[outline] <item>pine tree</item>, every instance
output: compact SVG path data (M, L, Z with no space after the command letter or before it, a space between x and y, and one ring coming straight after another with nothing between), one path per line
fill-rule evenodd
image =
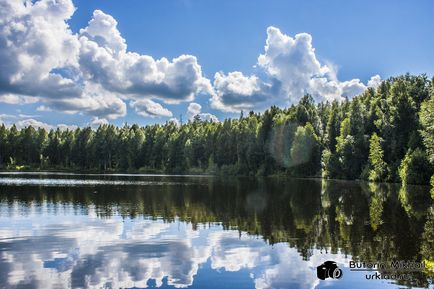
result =
M369 162L370 165L369 178L370 181L381 181L385 179L387 164L383 161L384 156L384 152L381 145L382 140L375 132L370 139Z

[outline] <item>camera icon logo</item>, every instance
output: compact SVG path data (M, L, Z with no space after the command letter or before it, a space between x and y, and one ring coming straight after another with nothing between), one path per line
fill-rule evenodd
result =
M343 275L343 273L341 269L337 266L336 262L332 261L327 261L317 267L317 277L322 280L324 280L328 278L336 279L340 279Z

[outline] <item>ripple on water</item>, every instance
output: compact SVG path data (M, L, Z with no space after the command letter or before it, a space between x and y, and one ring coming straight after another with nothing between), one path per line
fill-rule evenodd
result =
M8 178L0 178L0 185L16 185L20 186L25 185L55 186L73 186L88 185L92 186L97 185L111 185L115 186L124 185L132 185L151 186L184 185L190 185L193 183L184 182L162 181L144 181L112 180L90 179L49 179L27 178Z

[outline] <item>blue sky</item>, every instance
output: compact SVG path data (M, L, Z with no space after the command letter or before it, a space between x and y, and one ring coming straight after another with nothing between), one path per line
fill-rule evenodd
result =
M9 5L8 15L15 15L0 25L0 39L12 41L17 50L0 43L0 60L7 60L0 77L0 119L6 122L33 123L25 120L30 119L53 126L62 124L82 126L91 123L111 122L119 125L124 122L144 124L167 121L182 114L185 120L199 112L202 117L222 120L226 117L237 116L241 110L262 110L272 104L284 106L294 102L305 92L313 94L318 101L338 99L343 96L351 96L378 84L378 76L382 79L407 72L434 75L434 3L430 1L204 1L184 0L180 1L102 0L58 1L54 4L41 5L45 0L23 8L9 3L20 1L0 0L0 5ZM110 43L121 43L123 38L126 46L124 56L114 53L112 64L93 62L100 53L88 54L87 45L96 45L102 49L111 49ZM14 27L29 14L34 25L24 28L39 37L38 49L22 50L23 43L33 43L29 36L18 42L20 31L6 34L6 28ZM169 65L180 55L190 55L194 57L180 60L171 70L157 68L148 78L149 68L165 56ZM152 57L152 61L137 68L135 56L125 54L134 52L138 55ZM100 24L112 20L118 23L102 32ZM65 93L64 80L75 82L67 86L73 93ZM94 27L83 32L79 30L90 26L89 21L94 18ZM119 72L119 80L113 81L112 71ZM41 67L37 67L29 58L41 61ZM133 67L139 78L130 79ZM41 13L46 15L44 22L38 20ZM270 45L268 50L264 47L268 38ZM94 10L99 10L103 13L95 16ZM43 79L38 85L36 79ZM262 54L262 62L257 58ZM71 10L71 3L76 10Z

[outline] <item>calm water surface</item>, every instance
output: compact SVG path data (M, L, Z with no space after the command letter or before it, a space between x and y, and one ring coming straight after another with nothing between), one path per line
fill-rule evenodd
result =
M402 288L411 287L434 288L430 268L401 274L407 280L367 280L366 276L382 270L372 272L350 271L349 261L354 260L368 262L398 260L417 261L434 260L434 217L433 202L427 187L406 187L351 182L269 178L263 179L200 177L189 176L34 174L4 174L0 175L0 288L234 288ZM327 260L335 261L344 272L340 280L318 280L315 268Z

